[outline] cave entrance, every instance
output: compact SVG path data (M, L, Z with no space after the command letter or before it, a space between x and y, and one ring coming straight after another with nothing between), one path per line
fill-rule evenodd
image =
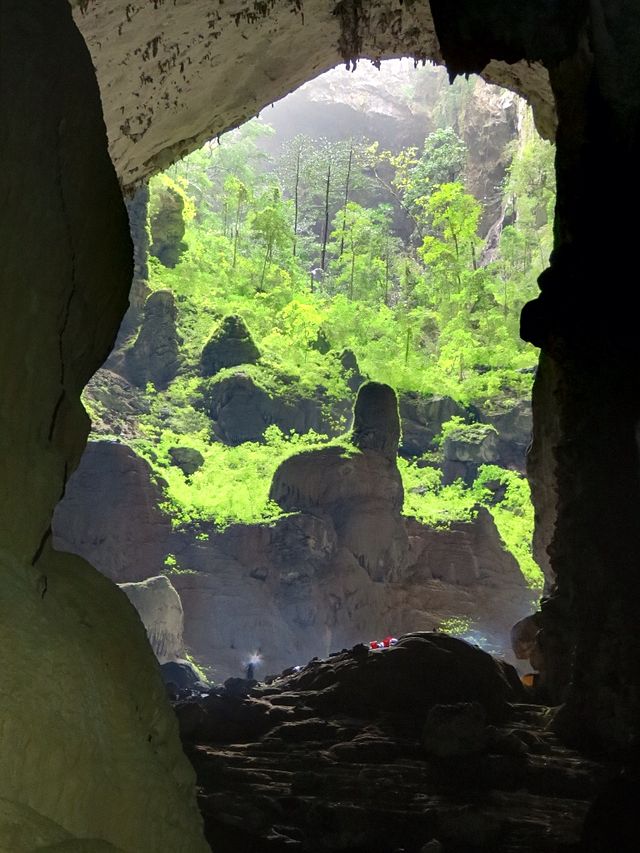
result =
M84 392L93 425L91 443L54 519L56 546L82 555L118 583L140 583L160 574L178 591L184 609L186 646L218 678L240 674L250 652L257 651L270 672L352 644L420 630L442 630L473 641L495 653L510 655L508 629L535 607L543 577L531 553L533 514L524 473L524 455L530 436L530 390L538 354L518 338L518 316L549 256L554 195L552 147L536 134L530 110L517 96L474 77L449 83L444 69L391 59L377 68L362 62L354 73L337 68L307 84L241 128L211 142L153 179L128 202L136 262L131 301L115 350ZM364 464L353 458L350 433L356 391L369 379L396 391L402 429L397 461ZM184 655L167 620L149 631L161 661ZM172 595L170 611L179 621L179 600L158 581L147 595ZM301 470L286 459L302 453ZM126 586L139 608L141 591Z

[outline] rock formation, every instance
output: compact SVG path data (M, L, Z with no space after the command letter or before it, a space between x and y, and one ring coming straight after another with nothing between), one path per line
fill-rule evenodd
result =
M81 389L108 354L125 310L132 273L132 249L121 191L108 155L101 105L90 56L72 20L67 0L3 0L1 5L0 103L3 168L0 178L2 250L1 372L4 403L0 417L0 566L0 640L7 651L0 702L3 735L0 750L0 846L12 851L54 848L62 850L198 853L206 850L196 806L193 774L182 752L174 718L141 623L123 592L82 559L52 551L50 533L52 511L82 453L90 423L79 401Z
M300 397L296 395L277 396L264 388L247 373L240 370L234 374L203 382L203 400L205 409L212 422L212 431L215 437L229 445L236 445L249 441L260 441L269 425L276 425L286 434L293 430L300 434L313 430L321 434L333 436L343 431L351 406L349 400L339 401L326 401L321 393L310 397ZM327 414L328 402L333 404L331 413Z
M399 408L402 424L402 438L400 449L401 455L412 456L419 456L435 447L433 443L434 438L441 433L443 424L455 416L466 418L466 412L464 408L449 397L438 395L421 395L416 392L406 392L399 395Z
M121 588L135 608L144 626L153 651L161 664L185 658L185 651L183 638L184 626L184 615L179 595L166 576L161 575L138 582L120 584Z
M150 465L125 445L112 442L91 442L87 447L80 466L71 479L64 499L56 508L53 524L53 545L60 550L75 553L90 561L99 556L97 568L117 583L140 581L155 575L162 569L167 552L165 544L171 530L170 519L158 508L163 499L161 488L153 482Z
M153 291L144 305L144 318L137 336L130 348L125 351L123 368L126 374L136 386L144 388L149 382L159 389L164 389L176 375L179 367L179 339L176 328L177 312L173 292L166 290Z
M260 357L260 353L243 319L238 315L229 315L223 319L219 327L212 335L203 348L200 361L202 375L207 376L212 376L225 368L246 364L255 364Z
M270 525L234 525L221 532L202 524L195 530L173 531L157 505L163 500L159 488L151 483L149 467L127 448L110 442L91 445L54 518L54 542L92 561L103 573L120 582L158 575L167 554L173 555L176 568L166 570L181 599L185 617L185 643L199 661L212 667L216 679L242 674L245 656L259 649L269 672L364 640L452 623L468 624L468 634L498 653L508 653L510 627L528 612L533 598L513 557L505 550L489 512L481 509L474 520L439 531L402 516L403 488L395 460L399 428L397 400L389 387L367 382L359 392L353 433L364 448L337 446L297 454L280 465L273 478L271 496L287 514Z
M184 198L174 187L165 185L154 194L155 207L150 212L150 220L151 244L149 248L150 254L158 259L164 266L172 268L176 266L187 247L183 239L185 231L184 212Z

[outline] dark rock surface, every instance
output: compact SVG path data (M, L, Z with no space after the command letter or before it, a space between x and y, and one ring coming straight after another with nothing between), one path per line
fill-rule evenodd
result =
M443 424L455 416L467 417L466 409L449 397L437 395L422 395L416 392L405 392L399 395L399 410L402 422L402 441L400 447L400 453L404 456L419 456L429 450L434 450L433 440L441 431Z
M355 353L350 349L344 349L340 355L339 359L346 376L347 387L355 394L363 383L366 378L360 371L359 365Z
M238 315L229 315L224 318L219 326L206 343L202 351L200 361L201 371L204 376L213 376L222 369L245 364L255 364L260 357L260 353L242 317Z
M181 469L186 476L190 476L198 470L204 463L204 458L200 451L190 447L182 446L169 448L168 453L174 465Z
M173 292L166 290L159 290L153 292L146 301L144 309L144 318L137 337L131 346L125 351L122 366L127 377L137 386L143 388L150 382L159 390L165 389L178 372L179 364L179 338L176 327L177 312Z
M259 684L248 682L243 694L222 687L175 704L184 744L198 775L199 799L211 848L222 853L239 850L374 853L424 853L558 853L576 850L586 812L605 776L604 767L560 746L547 726L551 717L547 708L524 704L525 692L512 669L476 648L443 635L423 633L404 636L393 648L372 652L362 645Z
M258 441L262 439L265 429L271 425L276 425L287 435L292 429L301 434L313 430L321 434L332 436L342 432L351 407L350 401L325 401L321 395L314 397L275 397L259 385L247 374L240 371L229 376L204 384L203 395L205 408L212 421L214 435L227 444L237 445L247 441Z
M386 458L395 461L397 455L400 436L400 425L397 396L390 386L375 382L367 382L359 388L354 410L354 420L351 437L353 445L363 451L376 451Z
M68 483L64 499L57 506L53 521L53 544L57 549L74 553L96 562L96 568L118 583L142 580L157 575L164 565L167 540L171 532L170 519L158 508L163 498L161 489L153 483L150 465L125 445L112 442L89 442L80 466Z

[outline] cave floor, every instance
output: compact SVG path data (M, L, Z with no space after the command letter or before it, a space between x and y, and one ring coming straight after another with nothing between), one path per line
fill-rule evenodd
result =
M459 662L444 675L415 653L417 642L430 643L434 635L416 635L404 648L404 658L384 651L386 659L355 649L267 685L237 682L201 701L185 701L176 706L186 750L197 772L200 806L209 843L216 853L251 851L342 851L352 853L478 853L577 851L585 815L606 775L605 767L561 745L549 726L554 713L549 708L525 702L514 679L484 660L482 678L473 680L474 660ZM443 651L455 657L457 646ZM449 702L434 709L434 700Z

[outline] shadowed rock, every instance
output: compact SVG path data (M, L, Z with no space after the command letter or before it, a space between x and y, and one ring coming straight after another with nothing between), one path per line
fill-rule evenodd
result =
M137 387L144 387L149 381L159 389L164 389L176 376L179 365L178 356L179 342L176 326L177 312L173 293L167 290L158 290L151 294L145 303L144 319L137 338L132 346L125 354L124 365L129 378Z
M396 459L400 437L400 424L396 394L390 386L374 382L366 382L359 390L354 410L354 422L351 439L354 446L361 450L372 450L380 453L390 460Z

